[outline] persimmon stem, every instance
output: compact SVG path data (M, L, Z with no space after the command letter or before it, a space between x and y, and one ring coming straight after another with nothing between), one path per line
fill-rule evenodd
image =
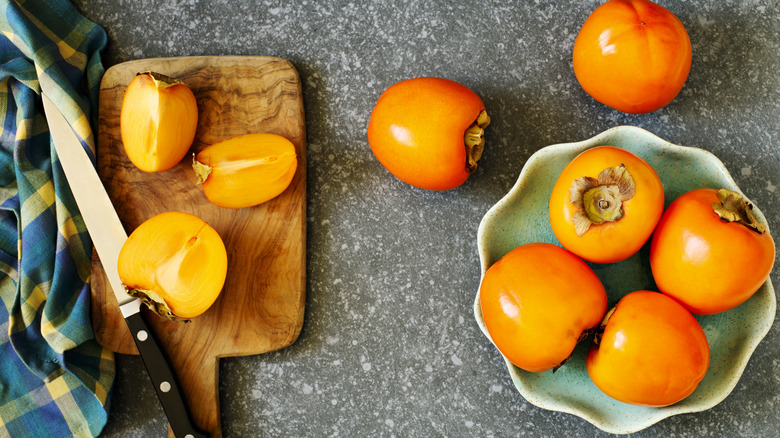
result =
M712 208L722 221L727 222L736 222L748 228L757 233L762 234L766 231L766 226L758 221L753 214L753 205L740 194L734 191L723 189L717 191L719 202L713 203Z
M466 149L466 154L467 158L466 167L469 173L473 173L477 167L477 163L483 152L485 143L484 130L490 123L490 118L485 110L482 110L473 124L467 128L464 134L464 142Z
M205 182L208 178L212 170L212 167L204 164L197 161L196 155L193 152L193 162L192 166L196 174L197 178L197 184L201 184Z
M614 313L617 307L612 307L605 315L601 322L599 326L593 329L594 333L595 333L594 337L594 341L593 341L595 345L599 345L602 339L604 331L606 327L608 322Z
M620 220L624 213L622 203L632 198L635 192L635 184L633 178L625 165L621 165L604 169L599 173L598 178L586 176L575 179L569 189L570 197L570 202L578 208L572 218L577 235L582 236L591 226Z
M184 322L186 323L191 321L188 319L180 318L173 313L164 299L157 293L151 290L136 288L126 287L127 294L137 298L152 311L157 314L173 321Z
M576 342L578 344L586 340L591 334L595 333L598 335L600 327L592 327L594 328L587 329L582 331ZM553 373L557 371L561 367L571 358L571 354L561 362L552 368Z
M149 71L136 73L136 76L141 75L146 75L150 76L154 83L157 88L165 88L173 86L179 84L184 84L181 80L162 74L155 72Z

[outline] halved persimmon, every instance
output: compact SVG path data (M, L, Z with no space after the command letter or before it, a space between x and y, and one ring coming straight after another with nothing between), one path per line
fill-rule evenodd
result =
M261 204L279 195L290 185L297 168L297 157L294 144L280 135L266 133L239 135L204 148L194 160L193 165L206 196L213 204L227 208L244 208Z
M189 319L204 313L219 296L225 282L227 271L227 253L222 239L213 228L197 216L181 212L166 212L148 219L132 232L121 249L118 262L119 275L129 294L138 297L155 312L171 319Z
M180 81L158 73L148 72L136 75L125 91L120 114L120 132L123 145L129 159L139 169L146 172L159 172L167 170L178 164L186 154L193 142L197 128L198 114L197 104L194 94L188 86Z

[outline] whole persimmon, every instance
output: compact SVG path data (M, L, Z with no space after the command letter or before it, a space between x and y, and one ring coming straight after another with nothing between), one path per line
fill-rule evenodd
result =
M710 357L708 341L702 328L690 312L672 298L657 292L647 291L637 291L625 295L607 315L601 327L602 333L597 333L586 357L586 369L593 383L607 395L621 402L637 405L659 407L671 405L689 396L696 388L706 374Z
M615 109L629 113L645 113L654 111L670 103L680 92L690 72L692 57L691 42L683 24L673 13L659 5L647 0L610 0L597 7L584 23L575 41L573 51L573 69L582 88L596 100Z
M196 98L190 88L182 81L154 72L145 72L136 75L125 91L120 112L120 133L125 152L132 163L139 169L146 172L160 172L170 169L182 160L193 142L197 129L198 111Z
M552 230L562 245L570 251L586 260L597 263L609 263L621 261L636 253L650 237L663 212L664 204L663 186L655 170L643 159L630 151L612 146L599 146L585 151L577 156L564 168L553 187L549 207L549 217Z
M752 296L766 280L772 269L775 258L775 244L765 224L759 222L752 212L752 204L740 194L734 191L703 188L690 191L682 195L672 202L661 219L651 242L650 261L653 276L660 291L678 300L692 312L698 314L714 314L736 307Z
M607 309L607 297L602 283L586 263L565 249L548 243L528 243L515 248L490 267L486 272L480 286L480 302L483 320L493 342L502 354L517 367L530 372L541 372L557 368L569 358L578 342L593 328L599 325Z
M378 100L372 112L367 130L368 140L371 150L381 164L399 179L415 187L431 190L447 190L460 186L475 171L484 147L484 129L490 122L483 102L478 95L464 85L448 79L432 77L420 77L399 82L386 89Z

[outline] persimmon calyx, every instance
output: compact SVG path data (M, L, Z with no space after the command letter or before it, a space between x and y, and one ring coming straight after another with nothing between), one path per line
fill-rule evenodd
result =
M149 71L136 73L136 76L141 75L146 75L150 76L153 81L155 85L158 89L162 89L173 86L179 84L184 84L181 80L162 74L155 72Z
M127 287L126 285L126 290L128 294L141 300L142 303L147 306L150 310L159 315L173 321L186 322L190 322L190 320L178 317L173 313L168 305L162 297L154 291L150 290Z
M571 203L578 208L572 218L576 234L581 237L591 226L620 220L624 214L622 203L631 199L635 193L635 185L633 177L623 164L601 170L597 178L586 176L575 179L569 189Z
M485 143L484 130L490 123L490 118L485 110L482 110L473 124L468 127L464 134L464 142L466 149L466 154L467 158L466 167L469 173L473 173L477 167L477 163L483 152Z
M212 171L212 167L197 161L197 157L193 152L193 162L192 166L196 174L197 178L197 184L203 184L208 178Z
M599 326L593 329L594 333L595 333L593 341L595 345L599 345L603 337L603 334L608 322L614 313L617 307L613 307L608 310Z
M584 341L592 334L598 331L599 328L595 327L594 328L586 329L582 331L576 342L578 344ZM554 373L565 364L569 361L572 355L568 355L563 361L556 365L552 368L552 372Z
M747 227L757 233L762 234L766 231L766 226L758 222L753 213L753 205L740 194L737 192L725 189L720 189L717 193L720 202L713 203L712 208L722 221L727 222L735 222Z

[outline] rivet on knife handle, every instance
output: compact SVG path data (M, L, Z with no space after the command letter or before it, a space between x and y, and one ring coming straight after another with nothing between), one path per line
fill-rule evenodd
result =
M145 320L140 311L140 300L135 300L122 306L121 309L144 364L160 400L172 430L176 438L207 438L211 435L198 429L191 420L178 384L167 359L152 331Z

